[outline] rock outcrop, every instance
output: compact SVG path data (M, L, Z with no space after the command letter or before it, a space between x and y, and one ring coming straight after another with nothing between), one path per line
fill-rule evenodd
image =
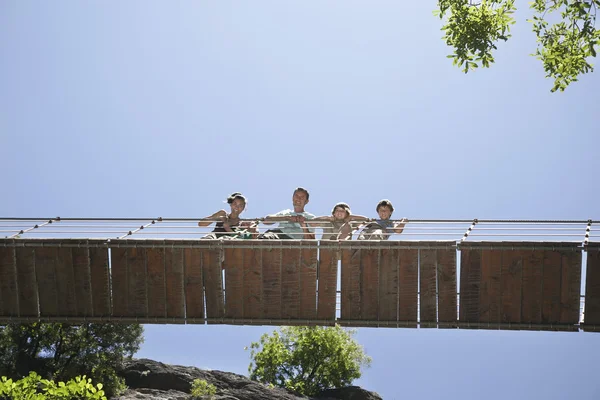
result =
M191 383L196 379L202 379L218 388L215 396L204 396L216 400L286 400L309 399L308 397L300 396L280 388L272 388L248 379L244 376L232 373L213 370L203 370L193 367L170 365L147 359L134 359L125 363L119 374L124 378L129 389L122 395L113 399L117 400L152 399L177 400L190 400ZM353 386L346 388L327 390L318 395L315 399L324 400L381 400L380 396L373 392L369 392L359 387Z

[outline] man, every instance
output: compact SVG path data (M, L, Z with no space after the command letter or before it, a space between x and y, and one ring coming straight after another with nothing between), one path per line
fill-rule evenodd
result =
M313 214L306 212L304 209L309 200L309 193L305 188L299 187L294 190L292 201L293 201L293 211L289 209L283 210L275 214L266 216L263 220L264 224L269 225L275 223L279 223L277 229L268 230L263 234L259 236L259 239L315 239L314 228L310 228L306 221L316 218Z

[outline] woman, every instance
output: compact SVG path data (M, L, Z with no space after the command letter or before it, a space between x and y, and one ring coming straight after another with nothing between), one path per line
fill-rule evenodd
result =
M239 215L244 211L246 204L246 199L241 193L237 192L229 196L226 201L230 206L231 210L229 214L224 210L220 210L209 216L201 219L197 225L201 227L209 226L212 222L217 221L212 232L201 239L219 239L217 238L231 239L244 238L242 239L256 238L258 235L257 222L240 221Z

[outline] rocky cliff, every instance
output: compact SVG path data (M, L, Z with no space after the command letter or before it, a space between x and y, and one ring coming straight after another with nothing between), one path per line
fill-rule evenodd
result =
M136 359L127 362L119 373L124 378L129 389L121 396L114 398L120 400L147 399L156 399L189 400L192 381L196 379L203 379L217 388L217 394L212 396L212 400L265 400L269 399L282 400L311 399L303 396L299 396L280 388L272 388L248 379L244 376L232 373L212 370L202 370L197 368L165 364L147 359ZM352 386L346 388L327 390L319 394L314 400L332 400L336 399L345 400L382 400L377 393L367 391L359 387ZM208 400L211 396L205 396Z

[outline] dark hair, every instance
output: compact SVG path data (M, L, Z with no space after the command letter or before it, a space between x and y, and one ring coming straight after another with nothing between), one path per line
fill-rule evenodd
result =
M393 214L394 208L392 204L389 200L385 199L383 199L378 203L376 208L376 212L378 212L380 207L385 206L389 207L390 210Z
M335 211L337 208L341 208L345 210L348 217L351 213L350 207L347 203L341 202L335 205L332 210L332 215L334 215Z
M246 205L246 199L240 192L236 192L232 194L227 198L227 203L230 204L232 204L235 199L239 199L243 200Z
M301 191L305 193L306 195L307 200L309 200L309 194L308 190L302 187L298 187L294 190L294 194L299 191Z

